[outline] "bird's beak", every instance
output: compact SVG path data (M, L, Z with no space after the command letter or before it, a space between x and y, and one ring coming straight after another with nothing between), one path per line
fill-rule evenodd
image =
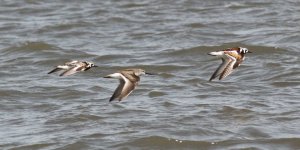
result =
M158 75L155 73L151 73L147 72L144 74L149 75Z
M111 76L105 76L102 78L111 78Z
M95 65L94 65L93 67L100 67Z
M250 51L248 51L248 53L253 53Z

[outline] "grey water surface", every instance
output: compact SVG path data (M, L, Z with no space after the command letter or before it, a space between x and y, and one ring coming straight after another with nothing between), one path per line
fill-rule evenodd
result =
M300 150L300 142L300 0L277 1L273 0L175 0L88 0L84 1L74 0L49 1L43 0L0 0L0 149L7 150L85 150L116 149L127 150L137 149L152 150L156 149L167 150L199 149L208 150ZM142 76L139 86L128 98L121 102L107 102L120 81L101 77L119 70L132 67L143 68L158 75L150 76ZM206 54L211 51L215 51L235 46L245 47L254 52L248 55L242 65L224 80L207 82L211 75L222 61ZM81 73L66 77L60 77L54 74L46 74L56 65L75 59L91 61L100 67Z

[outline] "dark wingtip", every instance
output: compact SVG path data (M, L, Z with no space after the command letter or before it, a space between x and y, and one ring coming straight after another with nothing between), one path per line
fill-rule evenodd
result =
M109 100L109 102L112 102L114 99L112 96Z
M214 78L215 80L216 76L212 75L209 80L211 82Z
M54 69L47 73L48 74L54 73L59 71L63 69L58 68L54 68Z
M65 72L62 73L58 75L61 76L59 77L65 76Z
M47 73L48 74L54 73L57 69L56 67L55 69L54 69Z

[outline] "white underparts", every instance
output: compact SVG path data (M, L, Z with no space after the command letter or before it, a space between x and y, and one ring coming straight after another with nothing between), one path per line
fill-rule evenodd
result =
M57 68L64 69L69 69L71 67L64 65L60 65L58 66L57 67Z
M218 51L216 52L211 52L207 54L215 56L220 56L224 55L224 52L222 51Z

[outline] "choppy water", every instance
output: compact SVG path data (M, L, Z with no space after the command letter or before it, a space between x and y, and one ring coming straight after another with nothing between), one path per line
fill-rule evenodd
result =
M165 1L153 0L143 1L139 0L83 1L45 1L25 0L19 1L1 0L0 5L0 115L0 149L27 150L48 150L61 149L65 150L134 149L199 149L222 150L230 149L295 150L300 148L300 72L299 68L300 30L300 1L290 0L280 2L271 0L243 1L227 1L219 0L205 1L191 0ZM143 76L140 85L129 97L120 103L109 103L108 100L119 81L101 78L117 70L139 66L151 72L157 72L158 76ZM255 53L248 54L245 61L239 68L223 81L207 82L210 76L221 61L205 53L234 46L244 46ZM67 77L60 77L47 74L54 66L72 59L92 61L101 67L86 72Z

